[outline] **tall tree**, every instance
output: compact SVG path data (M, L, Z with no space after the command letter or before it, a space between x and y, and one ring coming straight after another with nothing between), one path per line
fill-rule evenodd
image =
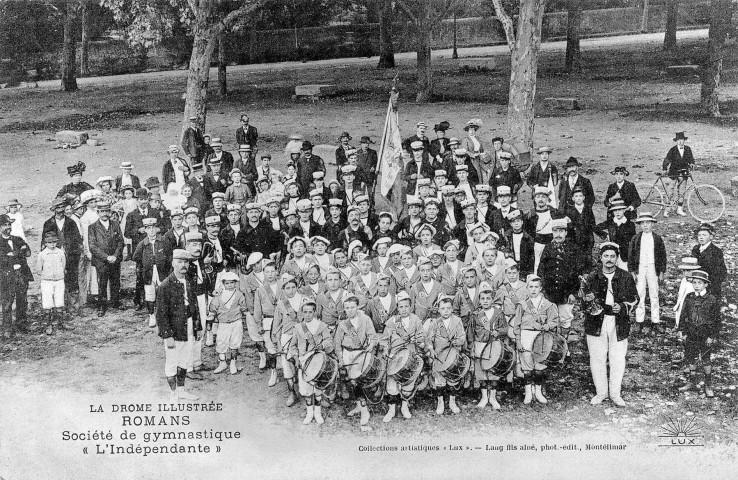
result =
M701 104L706 114L716 117L720 115L718 90L720 85L723 62L725 40L730 28L732 15L732 7L731 0L710 0L710 21L708 45L708 57L702 66L701 79Z
M384 69L395 68L395 63L393 37L393 21L394 17L392 0L379 0L379 28L380 32L379 47L379 60L377 68Z
M227 75L226 44L226 32L221 32L218 37L218 82L220 95L227 95Z
M644 33L648 31L648 26L649 4L649 0L643 0L642 15L640 29L640 31Z
M91 13L91 4L89 0L82 0L80 5L81 19L81 42L80 65L80 76L90 76L89 59L90 33Z
M676 48L677 40L676 36L678 21L678 10L679 0L667 0L667 6L666 29L665 31L663 49L666 51L672 51Z
M78 5L74 2L64 2L63 8L64 20L64 37L62 59L61 87L64 92L73 92L78 90L76 78L76 52L75 29L75 21Z
M431 99L433 92L433 83L431 45L432 33L439 26L441 22L457 4L460 0L397 0L396 4L407 16L415 26L417 65L417 85L416 102L426 102Z
M520 0L517 32L512 18L506 11L501 0L492 0L497 17L502 24L508 46L511 52L511 72L509 86L509 95L507 121L507 137L512 140L520 152L531 152L533 145L534 121L538 58L540 47L543 16L545 8L545 0Z
M581 29L582 16L583 0L567 0L567 37L565 61L565 68L567 72L574 73L580 73L581 71L580 27Z

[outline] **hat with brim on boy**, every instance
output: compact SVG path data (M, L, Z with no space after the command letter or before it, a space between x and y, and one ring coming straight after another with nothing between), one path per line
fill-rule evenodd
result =
M145 218L142 220L143 226L144 228L149 227L157 227L157 220L158 219L149 217L150 218Z
M616 199L611 201L610 206L608 210L611 211L620 210L624 210L627 208L624 201L621 199Z
M331 242L326 238L321 236L314 236L310 238L310 244L313 245L316 243L322 243L327 247L329 246Z
M617 243L611 242L602 242L604 243L600 244L599 249L600 254L602 254L607 251L610 250L614 251L618 256L620 251L620 247Z
M97 211L100 212L107 211L111 211L112 207L110 202L106 200L102 200L97 203Z
M398 243L391 244L387 252L388 255L400 254L404 250L403 245Z
M697 229L695 229L695 234L696 234L702 231L705 231L711 234L714 234L715 228L714 230L714 226L708 223L701 223Z
M22 204L16 199L12 199L6 204L6 208L12 207L13 206L22 207Z
M690 273L688 277L687 277L689 281L692 281L696 279L698 280L702 280L703 282L710 283L709 274L706 272L702 270L695 270Z
M552 193L550 189L544 186L536 185L534 191L534 197L541 195L543 195L547 197L549 197Z
M539 155L543 153L552 153L553 149L549 146L543 146L538 148L537 152Z
M681 260L681 264L676 267L680 270L698 270L702 267L698 263L698 259L695 257L683 257Z
M347 254L350 259L355 249L360 248L363 246L362 242L359 240L354 240L348 245Z
M105 175L107 176L102 176L97 179L96 181L96 185L100 186L101 184L105 182L109 182L112 186L113 179L112 176Z
M643 212L639 214L639 215L634 221L635 223L650 222L654 223L658 222L656 221L652 212Z
M422 232L428 230L431 234L433 237L436 233L436 228L432 226L434 225L429 224L425 223L427 224L424 224L416 231L415 236L416 239L420 239Z
M497 197L506 196L511 196L511 190L509 186L505 185L502 185L497 187L496 195Z
M623 166L616 166L610 173L613 175L618 173L622 173L626 176L629 176L629 171Z
M290 239L288 243L288 249L292 250L293 246L298 242L302 242L303 246L307 248L307 243L304 237L296 236Z

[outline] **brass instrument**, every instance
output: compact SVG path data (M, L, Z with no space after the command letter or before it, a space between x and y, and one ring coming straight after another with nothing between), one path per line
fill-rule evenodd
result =
M212 274L214 270L212 264L213 259L214 261L215 250L215 246L210 242L206 241L203 243L201 256L204 259L211 257L211 262L206 262L205 261L203 271L208 274Z
M589 283L584 275L579 275L580 281L579 297L581 298L581 305L582 311L594 316L600 315L604 310L599 301L594 294ZM587 299L591 297L591 301Z

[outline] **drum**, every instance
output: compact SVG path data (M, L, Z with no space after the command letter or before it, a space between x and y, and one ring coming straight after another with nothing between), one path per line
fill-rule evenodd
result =
M304 380L317 389L324 390L333 383L334 383L338 373L338 362L321 351L315 351L304 361L303 372Z
M566 356L568 348L566 339L562 336L552 332L542 331L536 337L533 342L532 351L532 355L535 362L547 365L551 365L563 362Z
M357 356L354 361L359 368L349 370L349 379L354 380L360 385L366 388L372 387L380 382L385 376L387 369L387 365L383 358L376 355L368 351L364 351ZM359 372L357 376L355 372Z
M484 371L489 371L496 376L503 377L507 375L512 369L515 364L516 356L516 351L513 345L508 341L504 341L499 339L495 339L487 344L483 349L480 360L481 366Z
M395 353L395 355L390 358L387 369L387 374L392 377L401 385L407 385L414 382L421 371L423 366L423 362L420 356L406 348L402 348Z
M456 385L460 383L467 374L471 366L471 360L466 354L460 353L458 349L449 347L439 352L434 362L436 370L451 384Z

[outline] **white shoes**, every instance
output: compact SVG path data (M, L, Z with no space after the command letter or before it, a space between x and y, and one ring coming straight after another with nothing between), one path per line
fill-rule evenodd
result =
M395 416L396 414L396 406L394 403L389 405L389 409L387 413L383 418L383 422L386 423L390 422Z
M205 345L209 347L214 345L214 340L212 331L206 331L205 338Z
M314 407L310 405L306 407L306 415L303 421L303 425L307 425L311 423L314 418L314 411L313 413Z
M219 363L215 370L213 372L214 374L218 374L221 373L227 369L227 365L225 361L219 361Z
M356 407L347 413L347 416L352 417L362 412L362 407L360 402L358 400L356 403Z
M231 375L235 375L237 374L239 370L236 363L236 360L232 359L230 362L230 373Z
M268 387L272 387L276 385L277 383L277 374L276 369L271 369L269 381L268 383Z
M452 413L457 414L461 412L460 408L457 406L455 396L449 396L449 407L452 412Z
M368 407L364 405L365 406L361 406L361 410L360 425L361 425L363 426L369 424L370 414Z
M617 406L620 407L624 407L626 406L626 402L619 396L615 397L611 397L611 401Z
M525 395L523 403L527 405L532 403L533 393L533 386L530 384L526 384L525 387Z
M443 397L442 396L437 398L437 405L436 412L439 416L443 414L445 409Z
M405 419L409 419L413 417L409 410L409 406L407 401L402 401L401 407L401 411L402 415Z
M193 401L198 400L199 397L193 394L191 394L185 391L183 387L178 387L176 391L176 393L178 397L178 399L183 400L188 400Z
M490 390L489 393L489 403L492 407L495 410L499 410L501 409L501 405L499 403L497 399L497 395L496 390Z
M482 396L481 400L477 403L477 408L483 409L489 402L488 396L488 392L486 388L483 388L481 391Z
M174 404L178 403L179 399L178 395L176 390L172 390L170 393L170 397L169 399L170 403L174 403Z
M155 328L157 325L155 314L149 314L149 319L148 326L151 328Z
M321 410L321 406L319 405L315 405L314 404L313 409L314 418L317 424L321 425L324 423L324 419L322 416Z
M266 352L258 352L259 354L259 366L258 368L264 370L262 369L266 368Z
M602 403L605 400L606 396L602 395L596 395L590 400L590 404L593 405L598 405Z
M679 206L677 209L677 215L681 216L685 216L687 215L684 211L682 206Z
M542 389L542 385L535 385L535 391L534 395L537 401L541 403L542 404L547 404L548 402L544 395L543 394Z

